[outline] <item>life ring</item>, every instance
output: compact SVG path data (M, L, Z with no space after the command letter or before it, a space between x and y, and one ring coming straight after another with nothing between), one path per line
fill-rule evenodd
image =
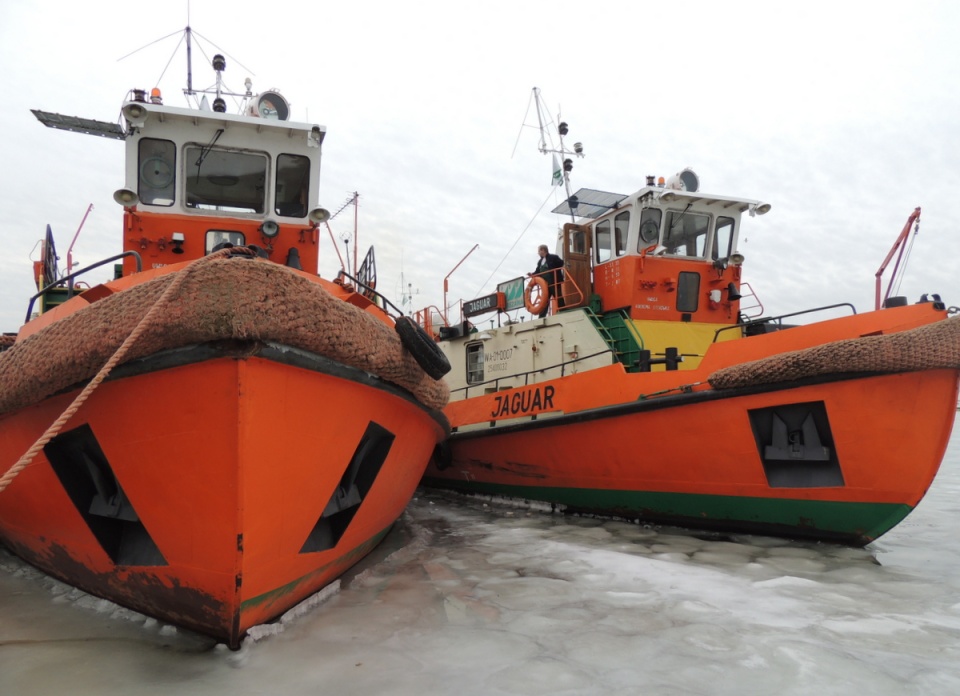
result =
M440 379L451 370L451 366L446 356L431 336L419 325L408 317L403 316L396 319L395 328L403 346L412 356L425 373L435 380Z
M524 297L524 304L527 311L534 315L538 315L546 309L549 301L549 289L546 281L541 277L532 277L525 290ZM538 295L536 299L533 298L533 292L535 288L539 289Z

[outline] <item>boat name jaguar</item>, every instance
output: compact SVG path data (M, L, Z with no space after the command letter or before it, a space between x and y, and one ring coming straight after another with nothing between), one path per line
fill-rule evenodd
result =
M527 391L495 396L495 405L491 413L491 417L495 418L507 416L525 415L537 411L544 411L554 409L553 398L555 394L555 387L549 385L542 387L538 387Z

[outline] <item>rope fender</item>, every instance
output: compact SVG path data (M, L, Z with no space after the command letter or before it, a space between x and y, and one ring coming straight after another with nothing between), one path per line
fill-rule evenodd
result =
M713 389L727 389L792 381L808 377L845 373L871 372L876 373L896 373L937 369L960 369L960 320L951 318L896 333L837 341L801 350L793 351L720 369L710 375L708 380Z
M403 347L394 329L365 311L331 295L319 285L282 266L267 262L229 259L239 252L235 247L203 257L178 272L155 278L104 298L61 319L0 353L0 414L20 409L92 377L88 384L34 445L0 479L0 493L48 442L53 439L117 364L171 348L221 339L270 340L317 353L372 374L407 389L426 407L441 410L450 396L446 383L430 378Z

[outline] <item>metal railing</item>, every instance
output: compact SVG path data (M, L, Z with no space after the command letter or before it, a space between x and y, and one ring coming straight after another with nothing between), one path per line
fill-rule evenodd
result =
M396 316L404 316L404 312L397 307L383 295L371 287L363 283L356 278L342 270L338 274L337 278L345 277L353 282L357 287L361 288L380 299L383 301L384 305L388 305L396 312Z
M73 298L74 292L74 285L73 280L80 275L100 267L108 263L130 256L135 258L138 273L142 271L142 259L138 252L134 251L127 251L120 254L104 259L84 268L69 274L47 285L30 298L25 319L25 323L30 322L33 307L36 300L42 296L48 291L67 282L68 286L67 299Z
M857 312L853 304L849 303L839 303L837 304L823 306L781 315L774 317L763 317L720 328L715 333L713 341L715 344L721 332L738 329L745 333L750 327L767 324L775 324L780 329L784 328L783 323L783 319L844 307L848 307L855 316Z

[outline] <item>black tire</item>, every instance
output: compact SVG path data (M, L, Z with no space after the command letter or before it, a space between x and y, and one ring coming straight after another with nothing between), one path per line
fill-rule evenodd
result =
M435 446L432 456L432 461L438 471L443 471L449 468L452 464L452 453L448 441L444 441Z
M441 378L451 370L451 366L446 356L430 335L420 326L408 317L397 318L395 328L403 346L413 357L419 366L432 378L436 380Z

